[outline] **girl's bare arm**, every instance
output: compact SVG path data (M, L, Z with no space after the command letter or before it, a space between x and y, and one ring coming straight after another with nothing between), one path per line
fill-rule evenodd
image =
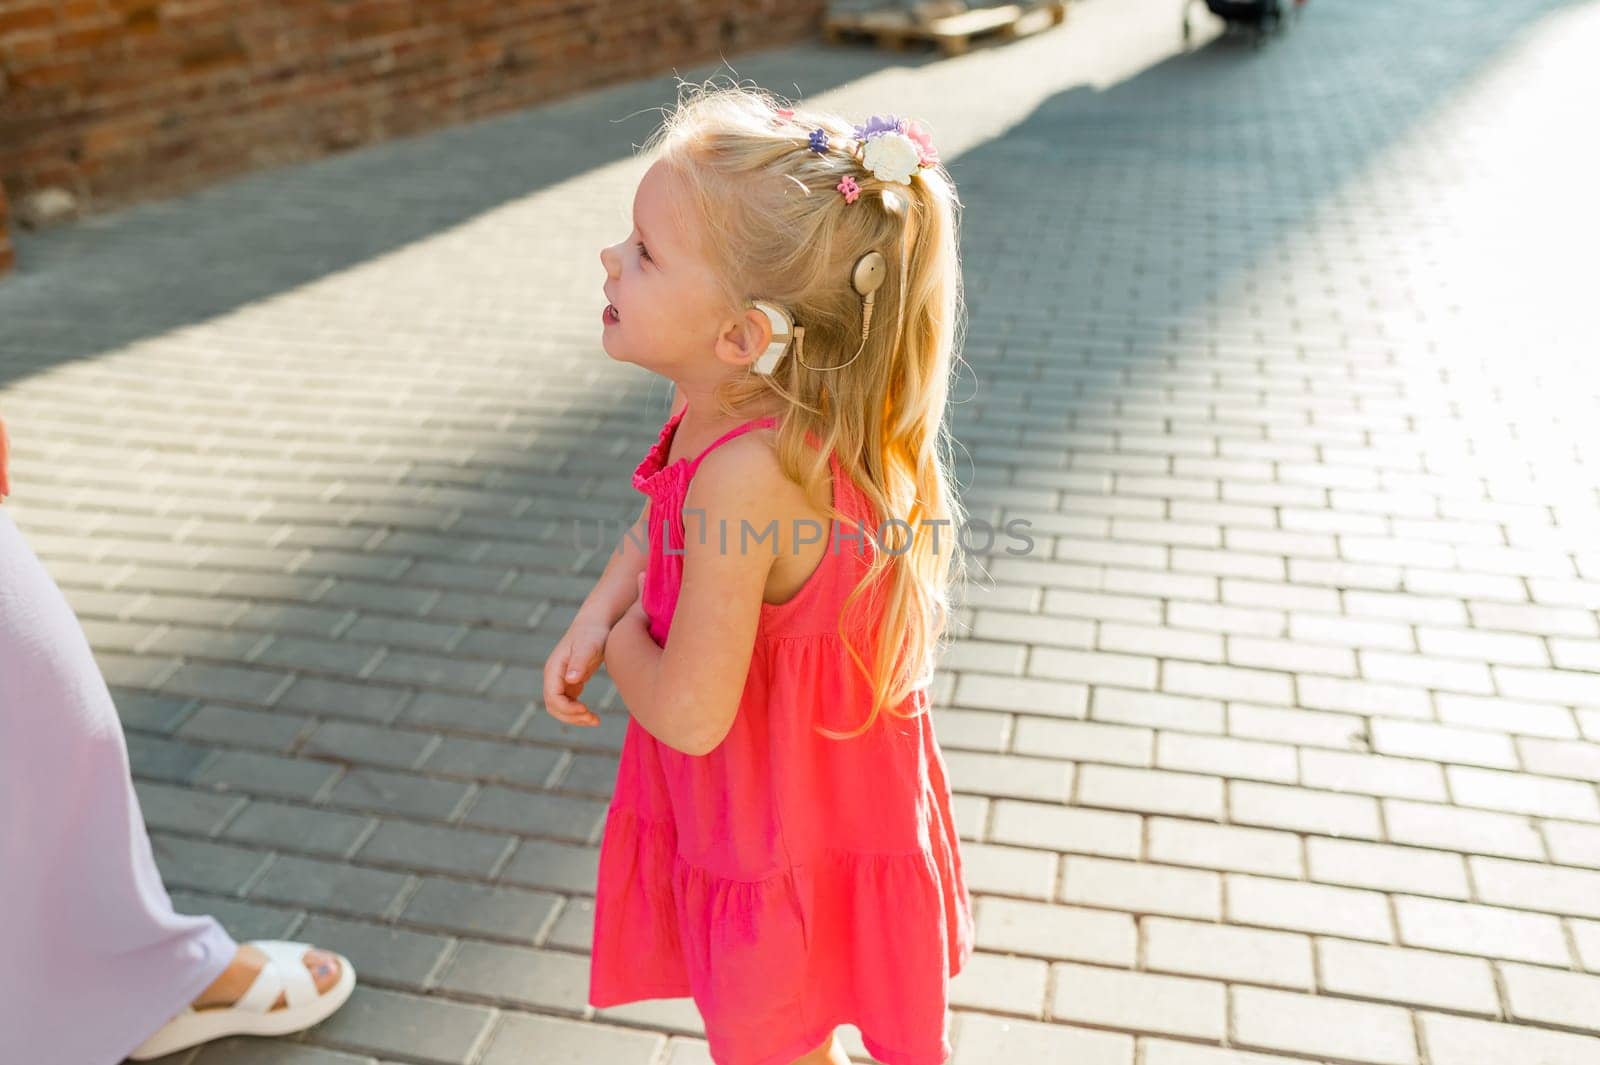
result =
M686 506L701 509L716 534L685 536L683 574L667 645L657 646L642 610L631 607L609 632L605 655L608 672L631 716L652 736L681 753L698 756L716 749L731 728L742 698L752 658L768 578L782 543L793 543L783 530L794 529L798 494L767 447L740 439L708 455L690 489ZM765 530L775 520L778 537L767 550L745 545L742 529Z

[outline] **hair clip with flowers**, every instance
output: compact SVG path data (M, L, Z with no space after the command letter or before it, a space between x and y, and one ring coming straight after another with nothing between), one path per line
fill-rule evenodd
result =
M853 127L854 141L848 153L878 180L910 185L912 176L920 169L938 166L941 161L928 131L917 120L874 115L865 123ZM808 132L807 148L820 155L827 154L836 144L825 128L818 127ZM834 187L844 196L847 203L855 203L862 190L854 177L846 176ZM794 118L795 110L787 108L773 108L773 122L779 125Z
M912 176L919 170L939 165L940 159L927 130L915 120L873 115L865 124L854 126L856 146L851 154L878 180L910 185ZM856 182L847 177L837 187L849 203L855 202L860 190Z
M880 179L909 185L911 176L919 169L938 166L940 159L929 132L915 120L890 117L873 116L865 125L855 127L856 138L860 145L860 157L865 167Z

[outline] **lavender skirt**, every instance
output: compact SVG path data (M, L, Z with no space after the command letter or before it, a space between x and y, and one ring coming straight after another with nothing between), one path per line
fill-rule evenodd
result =
M180 1011L228 967L237 945L213 917L176 915L155 866L135 791L120 721L81 626L63 595L24 540L6 508L0 505L0 1062L33 1065L114 1065Z

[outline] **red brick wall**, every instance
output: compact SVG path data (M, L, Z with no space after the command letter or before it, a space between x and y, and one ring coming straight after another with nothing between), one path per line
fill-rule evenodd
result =
M10 192L14 209L32 190L64 187L90 210L183 191L252 166L287 162L518 107L588 88L719 59L744 48L771 46L806 37L819 25L823 0L361 0L0 0L0 181Z

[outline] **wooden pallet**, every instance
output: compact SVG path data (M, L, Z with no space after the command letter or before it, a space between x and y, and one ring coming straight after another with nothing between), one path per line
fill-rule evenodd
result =
M1066 16L1067 0L1036 0L985 7L968 8L959 0L937 0L909 7L855 12L830 12L823 21L823 37L830 43L838 43L849 37L865 37L887 50L900 51L913 41L934 43L944 55L958 55L969 51L973 40L992 36L999 40L1011 40L1059 24Z

